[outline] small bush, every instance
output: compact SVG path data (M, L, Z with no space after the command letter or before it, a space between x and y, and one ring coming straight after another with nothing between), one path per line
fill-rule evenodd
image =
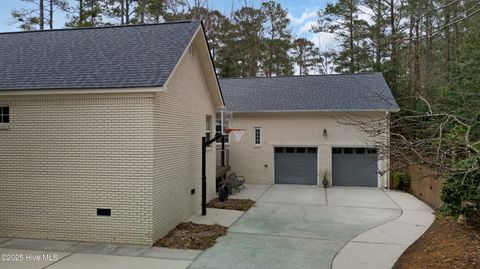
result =
M471 225L480 226L480 171L472 171L466 172L461 168L469 167L470 162L471 160L464 160L458 164L458 166L462 172L452 172L445 175L445 179L442 190L442 200L444 203L441 210L443 214L448 215L457 216L463 213L467 218L467 222Z
M393 189L405 191L409 191L410 189L410 179L409 175L405 172L401 171L393 171L391 175L391 188Z

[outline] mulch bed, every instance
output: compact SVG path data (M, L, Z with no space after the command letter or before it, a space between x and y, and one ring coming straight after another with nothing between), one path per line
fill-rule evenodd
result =
M406 250L395 264L394 269L427 268L443 269L458 268L462 269L471 268L480 268L480 228L473 228L458 222L455 218L447 217L447 218L435 220L431 227L412 245Z
M212 246L216 243L216 239L227 234L227 228L217 224L213 225L196 224L191 222L185 222L178 225L164 237L155 242L154 246L158 247L162 247L182 249L189 249L204 250Z
M213 208L222 209L235 210L246 211L250 209L255 203L253 200L247 199L227 199L227 200L223 202L216 198L208 203L206 207Z

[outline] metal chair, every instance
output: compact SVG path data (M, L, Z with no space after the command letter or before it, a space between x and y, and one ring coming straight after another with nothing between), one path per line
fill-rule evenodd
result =
M235 190L239 192L241 187L242 188L245 189L245 177L241 176L237 176L235 172L229 172L226 177L226 183L234 190Z

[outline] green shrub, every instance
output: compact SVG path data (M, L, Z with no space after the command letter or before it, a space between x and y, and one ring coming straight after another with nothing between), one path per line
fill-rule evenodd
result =
M401 171L393 171L391 175L391 188L393 189L405 191L409 191L410 189L410 179L409 175L405 172Z
M470 166L474 160L470 159L471 160L464 160L458 163L459 172L451 172L445 175L444 183L442 189L442 194L441 198L444 203L441 209L443 214L448 215L457 216L461 214L465 214L469 224L478 226L480 223L480 171L477 170L471 171L463 169Z

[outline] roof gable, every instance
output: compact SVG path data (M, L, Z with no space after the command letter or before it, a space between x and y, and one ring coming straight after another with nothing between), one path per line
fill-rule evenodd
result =
M361 74L318 75L314 76L296 76L261 78L244 78L220 79L220 83L224 97L227 110L235 112L266 112L289 111L398 111L398 106L392 94L381 73L366 73Z
M167 79L200 26L200 22L178 22L135 26L72 29L9 33L0 34L0 91L27 90L128 88L149 87L160 87L164 85Z

